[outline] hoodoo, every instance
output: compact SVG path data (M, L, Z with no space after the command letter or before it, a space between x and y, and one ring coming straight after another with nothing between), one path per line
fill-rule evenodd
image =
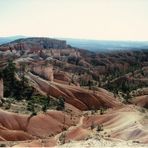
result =
M1 77L0 82L0 99L4 98L3 97L3 79Z

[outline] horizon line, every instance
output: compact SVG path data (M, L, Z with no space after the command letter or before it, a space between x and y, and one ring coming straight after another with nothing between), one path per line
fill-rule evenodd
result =
M84 40L99 41L116 41L119 42L117 41L121 42L119 41L132 42L148 42L148 40L140 40L136 39L138 40L128 39L102 39L88 38L70 37L56 36L43 36L35 35L37 36L31 35L27 36L29 35L8 35L9 36L0 36L0 38L4 38L19 37L20 36L20 38L23 37L21 38L25 37L24 38L36 37L47 38L62 39L69 39L80 40Z

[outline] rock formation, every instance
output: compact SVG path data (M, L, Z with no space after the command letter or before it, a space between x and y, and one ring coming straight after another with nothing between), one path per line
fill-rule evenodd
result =
M41 66L37 65L36 66L32 66L31 71L32 72L42 77L47 80L52 81L53 81L53 67L52 66L48 66L40 65Z
M6 67L8 62L12 58L17 68L16 77L18 85L14 91L16 96L18 91L22 90L22 96L11 100L11 95L3 101L3 80L0 78L0 101L1 105L0 110L0 146L6 145L7 146L23 146L48 147L59 146L59 144L70 143L73 141L79 141L88 142L91 137L95 139L99 142L106 139L106 142L132 142L132 144L148 144L148 120L147 116L148 100L148 52L143 50L139 51L131 51L108 53L101 53L99 54L84 50L71 47L66 45L66 41L58 40L47 38L27 38L17 40L6 44L0 45L0 67L1 69ZM24 81L25 87L20 87L23 83ZM21 83L18 82L25 77ZM61 107L61 111L56 111ZM13 91L10 87L9 92ZM105 142L103 146L107 146ZM29 96L27 99L25 95ZM110 89L113 93L109 92Z
M3 97L3 79L0 79L0 99L4 98Z
M33 82L34 87L40 91L40 90L45 93L42 94L49 94L54 97L57 98L60 96L62 96L65 98L65 102L72 105L81 110L87 110L92 108L93 107L97 109L101 107L110 108L111 106L111 108L123 105L117 100L111 94L100 91L95 91L95 92L91 90L86 90L80 87L76 86L61 84L53 82L49 83L49 82L41 78L30 73L29 72L27 77L28 77L30 82Z
M8 50L8 49L12 51L13 50L30 50L32 51L40 49L52 49L50 48L57 49L62 49L67 48L67 46L66 41L62 40L59 40L47 38L28 38L24 39L20 39L13 41L15 42L10 42L9 44L5 44L0 46L0 50L4 50L2 51Z

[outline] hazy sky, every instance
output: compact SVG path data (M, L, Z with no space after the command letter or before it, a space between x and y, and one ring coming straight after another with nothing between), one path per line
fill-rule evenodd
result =
M0 36L20 35L35 36L63 37L79 38L92 39L100 39L104 40L108 39L113 40L148 40L148 0L0 0Z

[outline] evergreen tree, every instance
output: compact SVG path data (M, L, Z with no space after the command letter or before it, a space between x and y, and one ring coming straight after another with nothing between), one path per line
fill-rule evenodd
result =
M16 68L14 63L10 60L9 59L8 64L3 71L4 86L4 96L6 97L13 96L13 92L16 80L15 78Z
M64 110L65 108L65 100L63 96L60 96L59 99L57 106L57 110Z
M45 98L45 100L43 104L42 109L43 112L47 112L47 110L50 106L50 96L47 96L47 98Z

